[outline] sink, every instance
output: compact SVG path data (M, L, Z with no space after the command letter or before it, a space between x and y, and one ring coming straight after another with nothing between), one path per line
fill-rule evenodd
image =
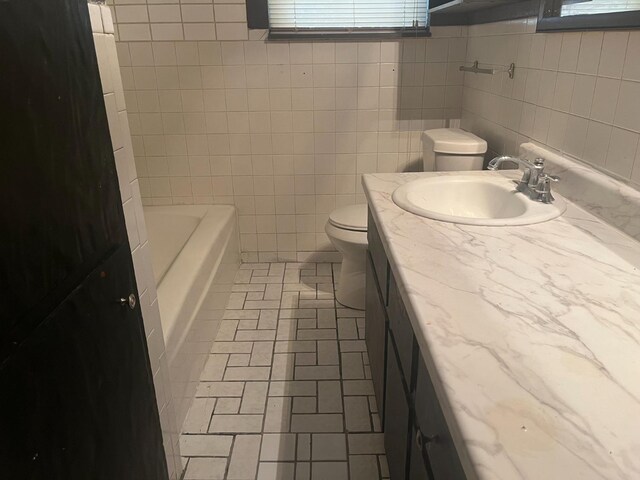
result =
M513 226L539 223L554 219L563 214L566 209L566 203L558 197L551 205L532 200L516 190L514 180L488 173L485 175L443 175L415 180L401 186L394 191L392 198L397 205L407 211L417 215L441 221L461 224L489 226Z

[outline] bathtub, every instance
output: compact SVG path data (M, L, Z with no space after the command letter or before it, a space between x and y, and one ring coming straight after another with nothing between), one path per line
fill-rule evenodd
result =
M180 428L194 397L197 383L222 317L240 261L240 254L235 209L231 206L196 205L192 206L161 206L143 207L148 234L164 339L177 424Z

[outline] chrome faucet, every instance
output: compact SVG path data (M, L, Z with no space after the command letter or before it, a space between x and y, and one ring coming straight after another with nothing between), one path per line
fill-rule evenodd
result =
M537 158L532 162L528 160L516 157L508 156L501 156L495 158L490 161L487 168L493 171L498 170L502 163L507 162L513 162L524 168L524 173L516 188L520 192L526 194L530 199L544 203L551 203L554 199L551 193L551 182L556 182L560 180L558 177L544 173L544 158Z

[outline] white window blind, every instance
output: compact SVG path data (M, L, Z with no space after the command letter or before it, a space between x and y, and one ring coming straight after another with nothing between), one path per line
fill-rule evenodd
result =
M399 29L425 29L427 25L428 0L268 0L270 30L293 31L311 30L350 31L378 29L384 30Z
M568 4L563 4L561 10L561 16L585 15L590 14L601 14L632 11L640 10L640 0L593 0L584 3L566 2Z

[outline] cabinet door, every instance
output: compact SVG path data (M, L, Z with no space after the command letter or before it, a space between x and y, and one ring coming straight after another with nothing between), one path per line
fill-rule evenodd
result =
M375 395L381 417L384 422L385 412L384 392L385 390L385 368L387 341L387 322L385 308L380 292L377 279L370 254L368 252L367 257L366 284L365 329L365 338L370 364L371 372Z
M22 342L0 366L0 465L3 478L39 480L160 480L168 478L152 378L139 306L119 302L135 290L130 254L125 246L101 265Z
M428 459L434 480L462 480L466 478L454 444L428 372L423 360L420 355L418 366L415 396L415 406L416 428L420 429L422 436L423 452Z
M391 480L402 480L406 478L410 410L405 385L400 368L394 343L390 334L388 342L387 375L385 398L386 411L384 425L384 433L385 447Z
M388 307L389 329L392 333L396 344L400 360L400 364L404 377L407 381L407 385L410 385L410 380L412 377L412 360L414 340L414 336L413 329L405 308L393 274L390 269L389 274L389 292Z
M367 232L368 242L368 249L372 260L380 291L382 295L383 304L387 306L388 280L388 275L389 267L385 251L373 217L369 210L368 221L368 228Z

